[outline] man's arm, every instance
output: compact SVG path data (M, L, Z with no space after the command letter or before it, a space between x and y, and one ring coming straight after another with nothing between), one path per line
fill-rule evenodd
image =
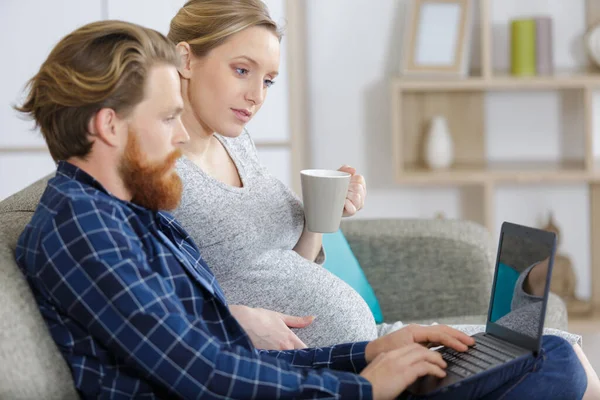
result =
M259 354L266 354L288 362L292 365L298 367L325 368L356 373L360 373L367 365L365 353L368 342L342 344L320 349L290 350L285 351L259 350Z
M354 374L328 370L298 369L286 361L237 346L228 346L210 334L205 321L195 315L188 314L170 282L147 265L141 244L132 230L115 217L119 213L86 200L57 216L55 229L44 240L43 248L48 259L47 263L39 272L39 278L51 299L71 317L76 320L120 360L138 371L150 381L183 398L196 398L201 395L234 398L262 398L313 397L346 395L353 398L371 398L371 386L366 379ZM303 364L311 360L318 364L325 361L324 354L336 357L336 349L314 349L299 354ZM98 218L102 228L91 231L81 230L77 217L81 215Z

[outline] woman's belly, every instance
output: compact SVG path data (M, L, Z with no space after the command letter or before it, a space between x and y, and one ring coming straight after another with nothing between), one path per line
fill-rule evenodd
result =
M217 278L224 291L229 304L239 304L272 310L296 316L306 316L311 315L316 317L312 324L305 328L293 330L302 341L310 347L320 347L343 343L372 340L377 337L377 330L373 315L365 301L355 290L321 266L306 260L291 250L275 250L267 253L251 265L235 265L226 271L220 270Z

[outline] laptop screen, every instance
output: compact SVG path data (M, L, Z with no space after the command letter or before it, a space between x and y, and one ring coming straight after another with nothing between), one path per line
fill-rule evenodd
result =
M540 345L553 261L555 242L555 235L549 232L507 223L502 228L498 251L491 305L489 310L488 327L493 326L496 335L534 351L538 350Z

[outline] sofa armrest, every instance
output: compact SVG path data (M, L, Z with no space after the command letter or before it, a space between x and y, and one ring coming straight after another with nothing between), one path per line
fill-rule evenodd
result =
M568 330L568 315L566 303L556 293L550 292L546 309L546 313L544 327L549 328L553 328L566 331Z
M490 291L497 247L484 227L473 222L453 220L387 219L368 220L363 219L343 220L341 228L378 298L386 322L420 320L469 315L486 315L490 298Z

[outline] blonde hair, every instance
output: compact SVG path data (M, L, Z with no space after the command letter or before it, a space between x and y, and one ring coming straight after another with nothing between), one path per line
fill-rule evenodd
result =
M190 0L181 8L171 22L168 38L176 44L182 42L187 42L190 46L193 54L200 57L204 56L227 40L231 36L250 27L261 26L273 32L280 41L283 34L270 16L267 6L260 0Z
M54 48L38 72L27 84L29 92L23 105L15 109L32 117L42 133L54 160L65 160L71 157L85 158L91 150L93 142L88 131L88 122L101 108L110 108L119 114L126 117L136 105L143 100L145 83L150 69L157 64L164 63L178 67L179 59L173 43L157 31L121 21L101 21L85 25L64 37Z

